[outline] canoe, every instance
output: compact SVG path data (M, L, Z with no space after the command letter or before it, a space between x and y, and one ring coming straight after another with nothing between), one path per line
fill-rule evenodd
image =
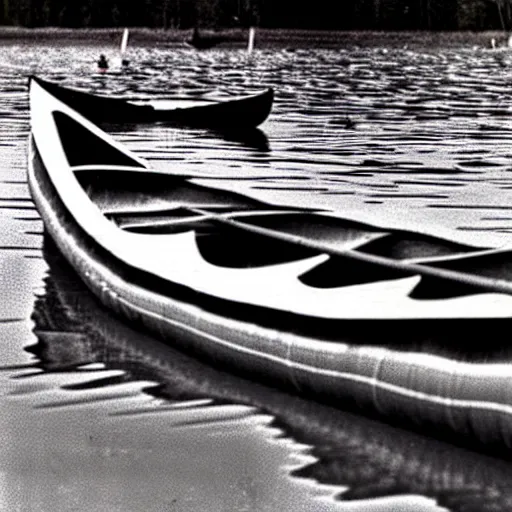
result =
M200 34L199 29L195 28L192 35L191 39L187 40L186 44L198 50L210 49L228 40L227 38L219 34L215 35L210 34L206 36Z
M32 80L30 86L31 131L28 184L46 229L66 259L103 304L118 315L213 364L220 362L229 369L315 397L428 430L445 430L487 445L511 446L512 399L511 368L509 363L485 364L491 352L507 346L512 316L512 251L480 248L459 241L410 231L393 230L340 218L333 212L286 208L236 193L203 185L186 177L158 172ZM465 351L461 361L454 362L442 356L446 346ZM422 354L421 346L437 347L433 354Z
M31 77L31 80L37 83L47 91L93 122L98 123L106 122L115 123L135 122L140 123L160 122L197 127L205 127L223 130L237 130L243 128L253 128L263 123L269 115L272 107L274 94L271 88L261 93L255 95L218 102L203 103L197 106L169 109L158 109L150 105L139 105L123 99L95 95L61 86L44 80L38 77Z

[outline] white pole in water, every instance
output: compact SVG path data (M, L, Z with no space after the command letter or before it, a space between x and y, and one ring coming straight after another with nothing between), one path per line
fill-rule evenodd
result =
M251 54L253 50L254 44L255 30L252 26L249 30L249 37L247 50L248 54Z
M125 28L123 34L121 44L121 57L123 57L123 56L126 51L127 47L128 37L129 33L128 28Z
M129 33L128 28L125 28L123 32L123 33L120 50L121 65L123 68L129 65L129 61L125 58L125 54L127 47L128 37Z

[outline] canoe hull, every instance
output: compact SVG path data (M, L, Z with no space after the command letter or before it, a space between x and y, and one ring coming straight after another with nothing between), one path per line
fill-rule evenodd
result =
M172 124L195 127L204 127L227 131L254 128L264 122L269 115L272 107L274 94L271 88L257 95L193 107L164 110L158 110L149 105L136 105L121 99L94 95L67 88L33 77L32 79L45 90L94 123L145 123L162 122Z
M127 321L149 330L167 342L212 364L243 375L249 375L343 407L348 407L427 432L442 433L475 441L485 448L510 446L511 440L505 434L512 431L512 398L507 374L489 373L488 369L436 356L416 357L413 352L374 347L378 340L407 342L412 346L428 337L454 344L461 342L469 344L485 341L490 324L484 320L407 322L390 320L380 321L339 321L332 325L333 331L326 337L308 336L290 329L269 328L256 320L259 316L237 311L234 305L220 300L213 305L198 295L192 301L176 298L158 288L145 285L144 277L107 253L79 227L56 193L32 138L29 166L29 185L33 199L43 219L47 231L65 257L100 301ZM511 322L505 318L499 326L493 321L494 332L507 333ZM501 386L502 394L496 398L496 386Z
M44 371L68 371L86 363L103 362L108 369L124 370L133 378L159 383L158 397L175 401L190 400L189 405L209 405L209 399L223 403L248 405L275 417L278 426L296 441L305 444L318 461L293 474L329 484L338 484L351 489L347 499L359 499L396 494L398 481L402 493L427 495L438 499L439 503L449 495L452 500L455 495L466 504L469 495L473 505L478 501L482 510L496 502L496 496L485 491L491 486L499 491L499 497L510 496L510 465L440 442L386 426L362 417L317 404L215 369L160 343L151 336L120 321L106 309L99 306L97 300L82 285L49 239L45 237L43 251L49 269L44 292L35 301L32 317L38 342L29 349L38 359ZM368 485L368 467L377 470L372 481L379 485ZM380 486L382 474L387 476L384 487ZM174 414L163 404L161 410Z

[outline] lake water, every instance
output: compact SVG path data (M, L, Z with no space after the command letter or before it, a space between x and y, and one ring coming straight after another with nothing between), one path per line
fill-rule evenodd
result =
M376 223L442 233L486 247L512 244L512 126L511 121L512 55L480 49L292 49L256 50L250 58L240 49L218 49L201 52L179 47L131 47L132 70L122 73L116 68L115 48L83 43L79 47L3 43L0 59L0 232L2 364L0 371L0 510L13 511L295 511L507 511L512 509L512 464L307 400L217 370L122 324L97 304L43 234L43 228L29 195L26 182L26 155L29 124L27 76L34 73L70 86L159 104L225 98L275 87L275 109L255 137L224 137L206 130L150 126L109 127L112 135L162 170L195 176L211 183L281 203L331 208L343 215ZM111 59L112 73L96 75L94 63L101 52ZM344 127L347 115L356 123L354 128Z

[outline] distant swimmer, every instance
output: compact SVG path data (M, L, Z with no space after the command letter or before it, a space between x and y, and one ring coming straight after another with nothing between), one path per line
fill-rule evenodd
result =
M98 67L98 69L100 72L104 72L108 70L109 66L108 62L104 54L101 54L99 59L97 63Z

